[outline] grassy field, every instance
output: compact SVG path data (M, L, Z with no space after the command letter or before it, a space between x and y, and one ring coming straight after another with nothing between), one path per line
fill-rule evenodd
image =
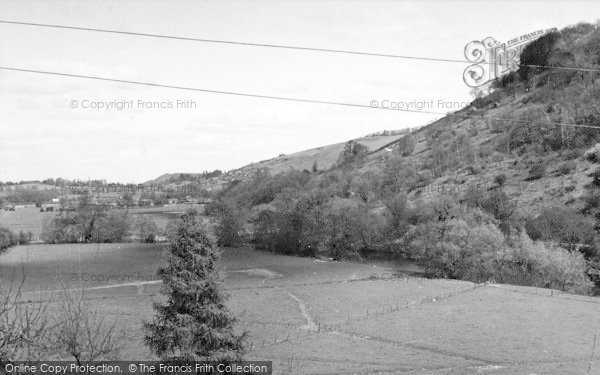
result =
M17 233L20 231L32 233L34 239L38 239L41 235L43 222L50 219L56 215L56 212L40 212L40 209L35 207L26 207L22 208L19 208L14 211L10 211L0 210L0 226L5 227Z
M231 310L239 318L238 329L248 330L251 349L246 358L273 360L276 374L349 374L356 373L445 374L584 374L591 365L591 374L600 373L600 352L591 363L593 336L600 333L600 299L571 295L549 290L501 285L477 285L463 281L431 280L403 276L401 272L414 269L410 264L383 262L377 263L328 262L307 258L291 257L240 248L224 250L221 265ZM142 343L141 320L152 318L151 302L160 298L154 270L162 263L162 245L112 244L48 245L15 247L0 257L0 280L6 281L25 273L25 298L55 298L60 288L84 288L93 306L109 317L116 317L123 326L118 335L124 346L122 357L128 359L148 359L153 358Z

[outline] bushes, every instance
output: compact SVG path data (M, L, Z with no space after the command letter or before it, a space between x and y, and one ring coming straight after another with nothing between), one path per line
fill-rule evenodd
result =
M416 145L416 141L414 136L410 133L402 137L398 142L398 152L399 152L401 156L405 157L410 155L414 152Z
M215 209L217 221L217 225L215 229L218 245L223 246L234 246L238 245L241 239L240 235L244 225L245 219L242 210L237 207L233 202L221 202Z
M42 239L48 243L104 242L122 242L128 233L130 225L129 219L127 211L118 212L118 211L109 210L107 206L92 203L91 196L84 195L79 198L75 211L67 210L63 210L59 215L44 223L42 231Z
M408 227L409 216L411 215L411 211L408 205L407 197L405 193L400 193L390 198L386 199L384 203L389 214L388 227L388 234L392 237L401 236L407 231Z
M571 209L562 207L545 208L537 217L526 219L525 228L530 237L535 240L553 241L565 244L570 250L574 250L578 244L592 244L595 235L594 226L594 221L590 218L582 215Z
M560 165L558 169L558 173L561 175L566 175L572 173L576 168L576 164L573 160L569 160L569 161L564 162Z
M347 167L352 164L361 165L363 162L368 152L368 148L366 146L355 141L348 141L345 145L343 149L338 156L337 165Z
M587 264L582 254L575 252L570 252L558 246L549 246L543 243L532 241L524 232L517 237L512 239L511 246L505 248L503 252L499 254L496 262L498 271L494 277L497 282L525 285L558 289L572 293L587 294L591 291L593 284L587 276Z
M499 174L494 177L494 182L499 186L503 186L505 183L507 179L506 175L504 174Z
M305 195L291 199L281 196L276 202L276 209L266 209L259 212L253 221L254 229L254 241L257 248L285 254L306 255L313 256L319 251L327 251L329 255L337 259L357 256L359 250L370 248L375 246L382 241L382 233L386 226L386 222L384 217L369 210L367 205L358 199L334 197L327 200L318 195Z
M135 234L140 242L145 243L153 243L156 241L156 237L159 233L159 229L155 222L148 218L144 215L139 215L134 222L134 228Z
M493 273L489 266L494 253L503 246L504 236L494 225L487 223L482 223L475 225L471 225L462 219L455 218L445 222L430 222L418 225L409 236L410 240L408 244L409 252L414 259L425 266L427 273L437 277L466 279L473 281L484 281L491 277Z
M536 180L541 178L545 176L546 174L546 167L545 163L541 162L532 167L529 172L528 180Z
M586 151L585 151L584 155L583 155L585 159L593 163L597 163L600 162L600 143L595 144L592 148L591 148Z
M19 239L13 232L6 228L0 227L0 252L12 246L18 245Z
M482 170L480 166L475 164L473 164L468 166L467 165L467 169L471 175L476 175L480 174Z
M456 278L479 282L492 279L496 282L561 289L569 292L587 294L593 286L586 273L588 267L582 254L568 251L559 247L551 247L539 242L533 242L524 232L512 238L507 243L502 233L485 215L468 213L462 218L453 218L447 221L429 222L417 225L407 236L407 243L411 256L425 267L428 274L436 277Z

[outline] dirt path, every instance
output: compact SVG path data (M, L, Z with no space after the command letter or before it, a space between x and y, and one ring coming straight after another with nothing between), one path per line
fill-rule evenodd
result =
M302 315L306 323L301 329L312 330L316 329L317 325L316 321L314 319L311 315L305 303L299 298L293 294L287 291L283 290L284 293L297 302L300 309Z

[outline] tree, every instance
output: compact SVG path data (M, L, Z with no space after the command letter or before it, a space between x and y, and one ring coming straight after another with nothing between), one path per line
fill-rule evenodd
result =
M397 236L402 236L406 232L408 225L408 220L410 215L410 211L408 204L406 193L397 193L397 194L385 200L384 203L389 213L389 224L388 222L389 233L392 237Z
M0 227L0 252L12 246L14 246L18 244L18 239L17 235L8 229L3 227Z
M162 293L166 295L167 301L154 303L155 315L153 321L144 323L146 332L145 343L161 360L182 361L240 361L245 351L246 333L236 334L233 327L235 321L225 305L225 298L220 289L220 280L217 269L219 254L214 242L196 211L190 211L183 215L170 239L169 248L168 263L166 267L159 269L158 274L163 282Z
M144 215L139 215L136 219L134 225L135 230L140 242L151 243L155 242L157 235L159 231L158 227L155 222Z
M337 164L339 166L347 166L354 163L358 165L362 164L368 152L368 148L364 145L352 140L346 143L343 149L340 153L338 157Z
M89 195L82 195L74 209L64 201L63 208L60 214L44 223L43 227L42 238L49 243L103 242L121 242L125 237L129 229L129 220L127 211L121 213L114 211L109 211L107 206L93 203Z
M59 303L60 309L54 322L55 328L51 334L51 344L59 354L66 354L73 357L79 366L84 362L99 360L114 360L118 358L121 348L116 339L116 335L118 327L117 320L108 321L97 311L91 310L89 303L85 300L83 292L76 296L66 289Z
M416 142L415 137L411 134L413 133L408 133L408 134L401 138L398 142L398 151L401 155L405 157L411 155L414 151L416 146Z
M4 369L4 364L11 361L28 360L32 361L43 359L43 354L48 347L48 340L51 334L49 329L52 325L47 314L48 302L38 300L34 301L25 301L22 295L22 287L24 283L24 278L18 283L13 272L12 278L5 285L0 279L0 368Z
M237 245L240 240L240 232L242 231L244 224L244 216L241 209L236 206L234 202L230 201L219 202L216 208L216 214L218 222L216 229L217 240L219 245L228 247Z
M109 243L123 242L129 231L130 225L129 217L127 211L122 212L116 211L109 211L97 219L95 226L95 242L111 242Z
M125 207L134 207L133 194L129 192L125 192L120 198L119 201L119 205Z

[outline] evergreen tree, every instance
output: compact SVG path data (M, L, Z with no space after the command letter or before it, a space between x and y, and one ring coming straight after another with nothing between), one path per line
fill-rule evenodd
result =
M235 320L231 315L225 304L226 297L221 293L217 264L220 254L206 228L201 222L197 211L192 211L183 215L170 239L168 259L168 265L157 272L163 281L162 293L167 296L167 301L154 303L155 315L153 321L144 323L146 331L145 342L154 353L163 360L174 361L215 361L224 362L241 360L244 353L244 344L247 333L235 334L233 327Z

